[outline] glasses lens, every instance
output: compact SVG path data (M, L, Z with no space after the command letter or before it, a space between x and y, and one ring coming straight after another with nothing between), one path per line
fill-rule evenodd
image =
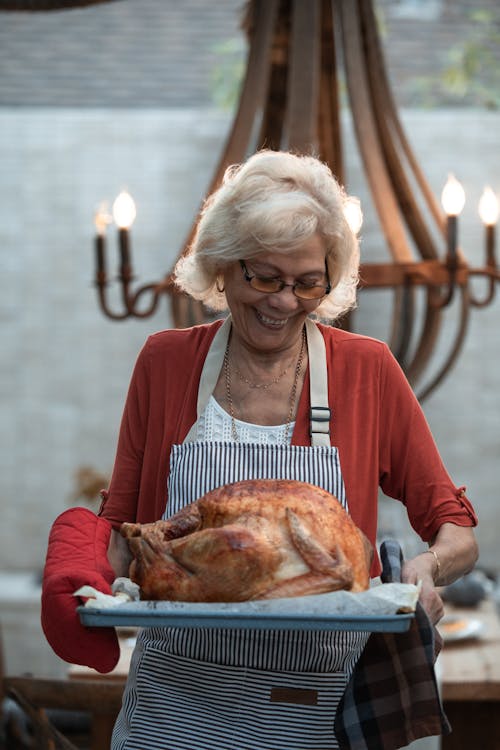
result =
M267 293L271 293L279 291L282 289L282 285L279 279L268 278L268 279L256 276L253 276L250 281L250 285L255 289L261 292Z
M320 285L314 285L312 286L297 284L294 289L295 295L299 298L308 300L321 298L326 295L327 289Z

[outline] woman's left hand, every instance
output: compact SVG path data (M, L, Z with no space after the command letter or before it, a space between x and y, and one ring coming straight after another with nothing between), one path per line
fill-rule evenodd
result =
M469 527L462 527L449 523L444 523L440 528L432 542L432 553L428 550L418 555L414 558L404 563L402 571L402 582L416 584L421 581L422 587L419 599L434 625L443 617L444 609L443 603L435 586L446 586L472 570L477 560L478 550L473 529Z
M404 563L402 571L402 582L407 583L416 584L421 581L421 589L419 597L420 602L426 611L429 618L432 624L437 624L444 614L444 609L443 602L434 584L433 573L433 557L428 553L424 553Z

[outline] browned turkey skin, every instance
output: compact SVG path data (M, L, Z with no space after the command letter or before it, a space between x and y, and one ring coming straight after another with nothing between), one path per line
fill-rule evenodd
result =
M122 523L121 534L127 539L133 557L129 574L131 579L140 586L142 600L172 600L198 602L232 602L323 593L343 589L355 592L368 588L370 566L373 553L372 546L334 496L319 488L303 482L284 480L248 480L221 487L209 492L168 519L148 524Z

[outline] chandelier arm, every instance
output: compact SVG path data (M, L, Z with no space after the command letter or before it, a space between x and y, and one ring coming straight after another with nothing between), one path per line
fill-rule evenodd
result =
M168 278L166 278L158 283L153 283L145 285L139 288L133 295L129 296L128 307L130 315L136 318L148 318L156 312L161 296L168 293L172 285ZM149 306L143 310L139 310L139 299L149 293L151 297Z
M107 289L108 283L104 274L100 271L96 280L97 295L100 309L109 318L116 321L121 321L130 317L130 313L126 306L123 312L119 313L114 311L109 307L107 299Z
M292 0L291 38L289 62L288 97L285 127L286 149L306 153L312 153L317 148L317 113L319 108L320 48L320 0L310 0L306 3L301 0Z
M421 403L438 387L447 375L454 365L463 347L467 331L470 314L470 301L468 287L460 287L461 294L460 319L453 345L447 357L437 373L422 391L417 393L417 397Z
M253 0L249 7L253 10L253 16L249 22L253 28L249 28L250 42L247 65L236 112L232 127L208 191L210 195L218 186L227 167L231 164L241 161L245 154L249 144L257 112L265 98L269 83L269 73L273 35L276 23L279 4L278 0Z
M226 169L229 165L243 160L249 143L257 111L266 94L269 78L268 74L273 32L278 8L278 0L256 0L249 6L255 11L251 22L255 29L250 29L251 39L245 76L242 86L237 111L223 151L207 191L208 196L219 186ZM192 225L178 258L187 252L195 233L198 219L198 214ZM173 276L173 268L167 277L171 280Z
M339 11L347 86L356 138L373 201L384 233L393 258L398 262L407 262L412 260L412 254L405 233L392 183L389 177L378 134L370 97L364 60L364 53L358 4L349 0L340 0L334 5Z
M171 311L173 322L173 326L176 328L183 328L188 327L189 311L187 307L188 297L184 294L173 294L171 300Z
M436 288L431 299L430 304L433 309L442 309L450 305L454 298L457 279L457 275L458 267L456 262L451 262L448 260L446 264L448 271L448 281L444 291L438 291Z
M208 319L205 309L201 302L190 297L185 293L177 291L171 295L171 311L174 328L185 328L200 324L206 323Z
M383 57L376 30L376 21L371 0L359 0L359 9L361 20L361 27L364 41L365 67L375 122L388 173L403 216L420 255L423 259L436 259L439 254L410 186L407 173L408 161L403 162L407 154L396 136L403 131L395 111L393 98L389 93ZM402 360L410 382L418 382L429 361L435 346L442 318L440 308L452 300L454 276L450 268L450 283L441 305L431 304L436 298L435 292L429 296L424 325L415 353L409 364L405 365L406 358L412 331L412 326L402 333L403 344L408 347ZM438 229L441 234L442 228L438 224ZM398 126L394 130L394 122Z
M372 3L365 0L359 0L360 5L361 23L366 61L367 80L371 97L372 108L383 155L387 166L387 171L392 183L401 212L421 257L425 259L437 258L439 254L408 179L411 168L406 159L406 155L399 138L402 129L393 106L393 98L389 94L382 51L379 43ZM397 123L399 127L393 127ZM441 232L441 221L439 227Z
M406 360L411 342L412 334L415 322L415 289L409 284L405 284L404 286L395 288L393 298L393 309L391 330L388 341L389 347L399 363L402 364Z
M251 147L279 148L284 140L289 150L316 152L344 184L341 126L335 41L341 44L354 133L374 205L393 260L389 263L365 264L366 287L384 287L393 289L392 327L388 343L413 387L422 377L436 348L444 307L451 302L455 293L461 292L460 322L444 362L417 396L422 401L440 384L456 360L463 345L471 306L484 307L492 301L499 276L492 251L485 268L470 269L458 249L451 254L449 241L446 262L441 261L435 244L449 229L406 138L390 88L374 12L374 0L253 0L248 0L246 17L249 42L246 71L234 120L207 193L211 194L219 186L228 165L243 160ZM131 290L132 270L122 251L120 278L124 312L112 312L108 306L105 271L96 273L100 308L113 320L148 317L155 312L161 295L170 294L174 326L182 328L216 318L200 301L193 300L173 285L173 269L159 284L148 284L135 291ZM469 276L488 276L488 287L483 298L471 295ZM178 258L187 251L196 230L197 216ZM425 287L423 310L416 304L417 286ZM416 333L417 312L424 316L424 323ZM412 245L416 245L421 257L415 260ZM141 300L148 306L140 312Z
M134 278L131 267L128 263L127 265L121 267L118 277L120 284L121 295L122 303L129 316L133 315L133 309L131 303L131 299L130 286Z
M281 6L276 20L270 56L270 68L268 89L260 125L260 130L257 140L257 148L267 148L278 151L281 147L284 123L284 114L286 107L288 80L289 36L288 19L283 7Z
M436 294L436 289L432 287L427 287L425 295L426 299L425 314L424 321L413 356L410 360L403 363L403 368L412 387L416 386L419 381L429 362L436 345L441 325L442 309L433 306L432 301Z
M480 269L469 269L469 276L481 275L488 278L488 282L486 294L482 299L472 294L471 288L469 288L469 294L472 305L477 308L483 308L490 304L494 298L496 293L496 282L500 282L500 275L497 263L495 244L496 245L496 224L486 224L486 259L485 266Z
M370 58L373 62L373 68L376 68L379 88L383 93L385 110L393 135L399 139L400 145L417 183L423 198L439 230L444 236L446 221L439 204L419 164L411 147L401 122L387 73L387 67L385 63L383 48L378 31L378 26L372 0L359 0L363 10L364 22L364 33L369 42ZM372 64L368 69L372 71Z
M317 129L318 133L318 154L320 159L328 164L339 182L344 185L345 179L340 116L341 109L339 98L338 76L332 6L331 0L322 0L321 15L321 59L320 86Z
M488 265L483 269L469 269L469 276L487 276L488 280L487 291L483 298L480 298L473 294L471 288L469 288L469 296L472 307L483 308L489 305L495 297L496 293L496 283L500 281L500 275L496 266Z

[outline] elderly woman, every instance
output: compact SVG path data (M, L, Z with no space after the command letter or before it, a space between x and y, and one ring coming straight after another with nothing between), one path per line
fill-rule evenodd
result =
M310 482L336 495L372 543L376 542L378 489L405 504L411 525L430 548L404 564L403 581L422 584L421 601L434 624L442 615L442 603L434 586L449 583L471 569L476 561L475 514L461 487L457 489L446 472L422 412L402 372L384 343L315 321L333 321L355 305L359 257L357 240L344 217L346 197L327 166L314 158L264 150L226 172L222 185L206 202L190 252L176 266L177 286L216 310L230 309L225 320L184 330L169 330L150 336L139 356L128 391L110 489L91 533L108 555L97 574L108 581L128 571L129 552L118 530L124 521L148 522L167 517L214 487L248 478L287 478ZM112 748L138 748L334 748L338 746L332 731L334 712L367 637L361 633L155 628L140 632ZM110 633L93 633L83 659L100 669L112 668L116 654ZM269 702L270 691L275 684L318 691L318 705ZM47 586L43 615L48 638L54 598ZM371 572L375 577L380 571L377 558Z

